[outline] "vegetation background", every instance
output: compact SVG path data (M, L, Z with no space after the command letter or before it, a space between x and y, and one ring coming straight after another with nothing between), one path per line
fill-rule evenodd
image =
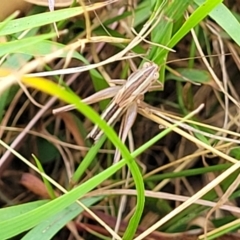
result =
M240 17L240 1L214 0L119 0L74 2L66 0L59 0L52 3L46 0L10 1L0 4L0 123L0 239L170 239L240 239L239 178L240 157L239 122ZM125 113L113 127L101 119L100 114L108 105L111 98L104 100L93 94L105 89L114 96L119 88L114 79L127 79L131 73L141 69L143 62L150 62L159 65L158 80L162 87L139 97L136 120ZM86 137L95 124L99 125L105 135L93 145ZM68 104L73 104L76 108L71 111L55 111ZM121 153L118 163L112 164L116 149ZM84 99L91 96L91 106ZM124 142L124 134L129 135Z

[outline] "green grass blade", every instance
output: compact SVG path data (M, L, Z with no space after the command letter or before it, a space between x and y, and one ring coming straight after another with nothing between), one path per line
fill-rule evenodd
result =
M59 98L64 101L70 104L74 104L76 107L76 109L83 113L86 116L93 122L99 126L109 138L115 146L121 153L124 159L126 159L129 168L133 177L137 192L137 199L136 210L133 215L129 222L129 224L125 232L124 239L131 239L134 235L140 221L144 206L145 199L144 194L144 188L143 179L137 164L130 154L127 148L121 141L118 137L114 130L102 119L100 117L96 112L92 110L92 108L85 104L81 102L78 96L58 85L54 83L43 78L24 78L23 81L28 85L52 95Z
M24 46L24 45L20 48L14 49L10 49L10 52L14 53L13 52L26 54L37 57L40 56L45 56L52 52L57 51L66 47L66 45L55 42L48 40L42 40L41 42L37 43L37 49L35 44ZM76 51L75 50L72 54L72 57L84 62L86 62L86 59L80 54ZM59 56L60 57L66 57L69 55L69 51L64 51L66 52ZM26 38L24 38L26 42L28 41L32 41L32 39ZM21 40L16 40L19 41Z
M117 171L123 167L127 162L125 159L107 169L103 172L95 176L80 186L75 188L62 196L47 203L39 207L28 212L4 221L0 221L0 235L2 239L10 238L30 229L44 221L48 220L50 216L51 217L68 207L72 204L77 200L82 197L88 192L99 185L103 181L112 175ZM0 139L0 143L4 146L6 146L1 140ZM1 210L0 213L1 216Z
M92 147L88 152L74 173L71 180L71 184L74 185L75 185L86 171L89 166L92 162L96 155L97 155L98 151L101 147L105 141L106 140L106 136L103 136L97 143L92 146Z
M20 215L24 213L30 212L31 211L49 202L49 200L40 200L35 202L25 203L20 205L12 206L0 209L0 222L2 222L11 219Z
M223 4L219 4L216 8L211 11L209 15L214 20L223 28L236 43L240 46L240 37L239 32L240 28L240 24L239 22L227 7ZM195 0L195 2L199 5L203 3L205 1L201 0Z
M22 39L9 42L5 43L2 43L0 46L0 57L6 54L13 53L20 51L21 51L22 48L26 48L32 45L36 45L35 46L40 42L46 39L52 38L52 37L56 36L56 33L50 33L48 34L43 34L38 36L30 37Z
M55 199L56 197L56 195L52 186L48 180L46 178L42 177L44 184L51 199ZM40 161L38 160L36 156L33 155L33 157L40 172L45 173Z
M56 10L52 12L48 12L34 15L10 21L6 24L5 22L1 23L0 24L0 36L8 35L11 34L22 31L41 26L66 19L83 14L84 9L81 7L75 7L73 8L69 8L58 10ZM93 4L90 6L86 6L86 10L91 10L99 8L105 5L106 5L106 3L104 4Z
M175 46L187 33L204 19L216 6L220 4L223 0L207 0L198 8L194 11L183 25L173 37L169 43L168 46L171 48Z
M40 240L44 239L45 240L49 240L70 221L84 211L84 210L79 204L75 203L73 203L73 204L63 210L52 217L47 220L49 221L45 221L41 223L34 228L30 231L22 238L20 239L25 240L32 240L32 239L36 240ZM83 199L82 202L85 206L89 208L90 207L97 202L103 198L103 197L93 197L91 198Z

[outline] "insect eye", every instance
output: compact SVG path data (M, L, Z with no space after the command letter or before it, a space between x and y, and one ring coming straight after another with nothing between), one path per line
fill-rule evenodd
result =
M142 68L147 68L151 66L151 63L147 62L144 62Z
M159 72L155 72L154 75L154 79L158 79L159 77Z

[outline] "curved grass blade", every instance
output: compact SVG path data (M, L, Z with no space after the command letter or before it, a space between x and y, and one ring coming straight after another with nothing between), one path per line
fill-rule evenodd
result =
M144 185L142 176L138 167L135 161L131 156L127 148L121 141L116 134L112 128L103 120L100 117L92 108L80 101L79 97L71 92L68 91L62 87L54 83L43 78L35 78L23 77L22 81L27 85L35 88L57 97L66 102L70 104L74 104L77 110L81 112L93 122L99 126L109 138L113 143L117 149L119 149L129 168L133 177L136 187L137 193L137 203L135 212L130 220L127 228L124 235L124 239L132 239L135 233L139 223L143 211L145 199L144 194Z

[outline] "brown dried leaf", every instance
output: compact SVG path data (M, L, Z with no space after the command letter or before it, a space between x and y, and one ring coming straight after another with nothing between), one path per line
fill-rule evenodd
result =
M65 124L67 129L69 130L78 146L86 146L85 143L84 139L79 132L79 130L75 120L74 121L74 117L71 113L67 112L60 112L62 113L58 113L57 116L61 117ZM87 151L82 151L82 155L85 156L86 152Z
M39 196L45 199L49 199L49 195L45 186L41 180L35 176L29 173L24 173L21 178L20 183L21 184L27 188L29 190Z

